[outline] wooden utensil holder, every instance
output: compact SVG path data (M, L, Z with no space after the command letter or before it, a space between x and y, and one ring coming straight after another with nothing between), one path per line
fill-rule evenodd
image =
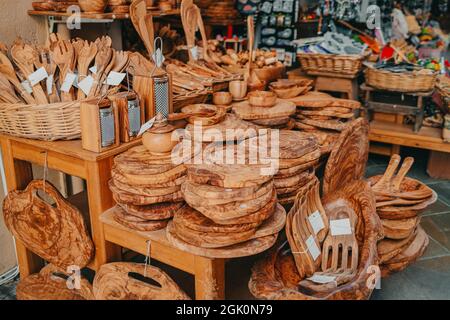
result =
M116 147L120 145L119 132L119 115L117 107L108 99L102 99L100 102L99 99L93 99L81 103L81 126L82 148L93 152L100 153ZM108 124L104 124L103 128L103 132L108 129L113 132L114 137L111 139L112 143L107 145L102 143L103 136L102 131L101 115L102 109L106 109L110 107L112 111L113 123L108 126Z
M125 143L129 142L137 138L138 133L140 128L144 123L145 118L145 114L143 104L136 93L132 92L122 92L109 97L115 107L118 111L119 117L119 134L120 142ZM134 118L136 114L133 115L131 112L129 103L133 101L133 100L137 100L139 107L139 128L132 124L134 123L132 118L130 122L130 117Z
M160 77L158 76L155 77L138 75L134 76L133 83L133 89L138 95L145 112L145 120L148 121L154 117L155 117L158 111L162 113L167 117L169 113L170 114L174 112L173 108L172 79L171 75L168 74L168 84L169 82L168 91L168 105L169 107L168 114L166 114L160 110L157 110L157 101L155 101L155 78Z

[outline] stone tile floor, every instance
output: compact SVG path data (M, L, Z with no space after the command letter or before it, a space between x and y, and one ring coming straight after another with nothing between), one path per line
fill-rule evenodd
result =
M450 299L450 180L436 180L429 177L426 172L426 154L410 150L406 150L406 154L415 156L416 162L409 175L424 182L437 192L439 196L439 200L424 212L421 224L430 237L430 244L425 253L417 262L402 272L395 274L381 282L381 290L375 290L372 296L373 300L397 300L404 299L408 300L427 299ZM227 263L226 274L226 295L228 299L253 299L247 287L252 265L264 255L234 260ZM193 281L192 277L169 267L163 267L189 295L193 296ZM389 158L371 155L367 169L367 176L370 176L383 173L387 165ZM0 300L15 298L15 291L17 280L0 287ZM137 259L142 261L142 257ZM152 262L157 266L157 262Z

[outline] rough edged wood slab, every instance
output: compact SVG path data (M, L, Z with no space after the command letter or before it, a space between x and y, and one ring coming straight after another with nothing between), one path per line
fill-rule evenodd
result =
M150 188L168 188L172 187L179 186L186 180L186 176L184 175L174 180L169 181L164 183L153 184L149 183L142 184L134 182L134 180L132 179L128 179L117 170L118 169L113 168L111 172L113 180L119 182L124 185L128 185L133 187Z
M401 240L407 238L409 238L416 228L420 221L420 217L412 217L414 218L395 220L389 220L381 219L382 223L385 237L390 239L397 240Z
M31 182L24 191L13 191L9 193L3 204L4 222L15 238L19 240L30 250L42 258L63 270L70 266L75 265L83 269L90 261L94 254L94 246L87 230L82 214L75 207L65 200L56 188L48 182L38 180ZM43 200L35 193L41 189L55 201L55 207Z
M351 100L334 98L330 95L318 92L310 92L306 94L295 98L287 99L287 100L295 103L297 107L319 108L334 107L341 107L353 109L357 109L361 108L361 104L357 101Z
M275 118L284 117L290 117L296 113L296 107L294 103L287 101L282 100L278 100L276 105L270 108L261 107L257 107L253 106L247 101L240 102L233 105L233 112L240 118L244 120L258 120Z
M118 204L122 209L129 214L144 220L163 220L168 219L174 216L175 212L176 212L186 204L183 202L177 202L175 203L168 202L164 203L160 203L146 206L136 206L124 204Z
M437 201L438 197L437 193L433 191L433 194L431 198L425 201L419 205L416 205L412 207L407 207L403 208L399 207L388 207L378 208L377 211L378 214L381 219L393 220L413 218L419 215L429 206L433 204Z
M384 239L379 242L377 246L378 248L378 252L381 265L382 264L390 260L398 255L408 247L416 237L417 233L417 228L409 237L401 240Z
M225 248L211 249L197 247L189 244L180 239L176 234L172 222L169 222L166 232L167 237L170 243L180 250L204 257L222 259L246 257L255 255L270 249L276 242L278 235L272 235L252 240Z
M94 295L97 300L191 300L168 275L158 268L148 265L146 269L144 264L117 262L103 265L96 274L93 285ZM134 277L137 274L150 279L151 283L147 283Z
M324 195L335 191L341 189L355 181L361 180L365 174L366 164L368 159L369 145L369 140L368 135L369 127L367 121L361 118L352 122L348 129L343 132L337 142L334 146L327 163L324 176L323 189Z
M131 215L129 215L123 210L119 206L114 214L114 220L125 227L130 229L135 230L146 232L155 231L163 229L167 226L168 220L142 220Z
M319 299L336 300L350 300L369 299L373 289L367 286L367 281L371 275L369 267L378 264L377 243L382 236L382 226L376 214L375 199L368 185L362 181L352 183L343 190L327 195L323 200L325 206L346 197L353 204L361 222L356 225L356 234L360 249L360 257L358 271L353 280L328 292L315 295L299 291L297 287L300 277L292 267L293 261L292 253L287 259L286 247L282 246L272 252L268 258L259 262L253 267L249 287L250 291L256 298L272 300L315 300ZM282 267L279 265L287 265Z
M80 280L80 289L69 289L67 285L67 275L63 274L59 269L51 264L49 264L42 269L38 274L34 274L25 278L20 280L16 288L16 296L18 300L94 300L92 285L82 276Z

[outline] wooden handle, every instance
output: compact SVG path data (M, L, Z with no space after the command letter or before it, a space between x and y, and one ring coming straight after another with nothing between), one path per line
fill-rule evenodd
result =
M399 192L400 190L401 184L407 174L411 168L414 163L414 158L410 157L409 157L404 160L404 161L401 168L396 176L393 180L392 185L394 193L395 192Z
M383 176L374 187L375 188L383 188L386 186L390 186L390 183L395 172L401 160L401 158L398 154L394 154L391 158L388 166ZM389 190L384 190L387 191Z
M27 193L28 191L30 195L32 195L38 191L41 190L44 192L54 200L57 207L60 207L60 203L63 198L63 197L60 193L50 182L42 180L34 180L29 184L27 188Z

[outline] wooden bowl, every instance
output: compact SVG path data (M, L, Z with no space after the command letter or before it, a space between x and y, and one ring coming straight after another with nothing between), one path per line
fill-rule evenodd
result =
M248 90L249 92L258 91L265 91L267 83L266 81L262 81L258 83L249 83L248 86Z
M78 0L79 5L83 12L90 13L104 13L107 5L108 5L108 0Z
M275 82L270 83L270 88L273 89L286 89L294 87L307 87L312 85L314 81L307 79L280 79Z
M234 99L244 99L247 93L248 86L246 81L234 80L236 81L231 81L229 84L229 91Z
M160 133L155 133L147 132L143 134L142 140L143 144L150 153L157 155L170 153L174 147L178 144L178 141L172 141L172 132L162 134Z
M54 9L54 3L50 2L32 2L32 6L34 10L39 11L53 11Z
M227 106L231 104L233 100L233 96L228 92L217 92L213 94L213 103L216 105Z
M271 91L275 93L280 99L289 99L294 98L298 96L304 92L307 88L294 86L294 87L283 89L277 89L271 88Z
M249 92L248 97L250 105L257 107L263 107L268 108L272 107L276 104L277 100L277 96L275 93L266 91L254 91L250 93Z
M214 115L209 117L199 116L192 116L186 119L188 123L192 124L196 124L200 123L201 126L209 126L214 125L222 121L226 114L226 109L218 107L214 105L202 104L195 104L191 105L185 107L181 109L181 112L189 114L192 113L202 113L214 111L215 113Z

